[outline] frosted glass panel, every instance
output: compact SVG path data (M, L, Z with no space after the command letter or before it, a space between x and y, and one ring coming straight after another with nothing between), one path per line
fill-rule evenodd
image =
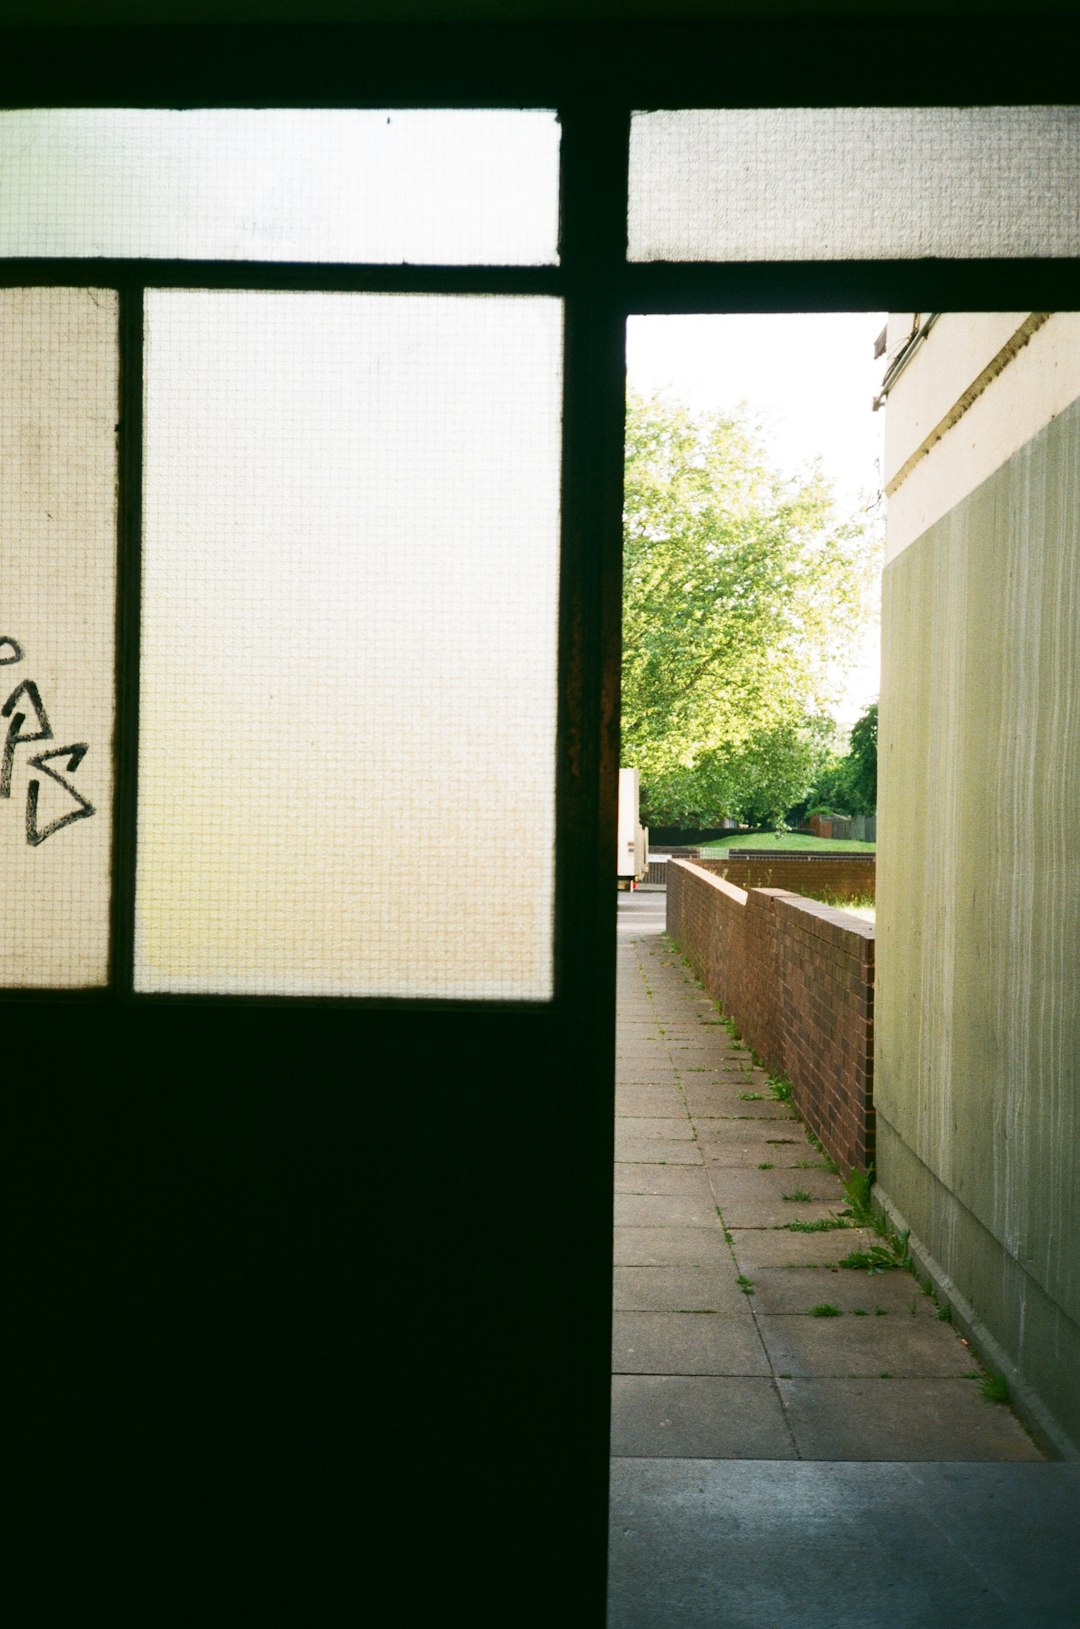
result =
M1072 256L1080 253L1080 109L1074 107L680 110L636 114L631 122L629 252L633 260L755 261L853 258Z
M551 995L562 307L551 299L153 291L148 297L136 981L141 990L543 999Z
M0 982L7 986L70 987L102 985L108 977L116 543L117 295L106 290L12 289L0 291L0 791Z
M549 264L557 259L559 129L554 113L534 110L241 110L43 109L0 112L0 256L107 256L358 263Z

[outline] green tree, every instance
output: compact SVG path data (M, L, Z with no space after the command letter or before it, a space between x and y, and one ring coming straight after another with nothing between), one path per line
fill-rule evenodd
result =
M848 784L852 801L856 806L853 812L871 814L876 810L877 796L877 760L878 706L876 702L870 705L852 728L848 758Z
M876 808L877 702L866 710L851 731L848 753L842 755L833 749L824 757L806 799L789 811L789 818L800 818L815 811L846 815L873 814Z
M788 481L771 469L749 420L720 414L695 416L677 402L630 397L627 422L623 634L623 763L640 768L645 813L654 823L709 824L724 816L773 822L808 792L829 748L828 718L838 660L848 651L863 618L870 552L865 526L837 518L821 471Z

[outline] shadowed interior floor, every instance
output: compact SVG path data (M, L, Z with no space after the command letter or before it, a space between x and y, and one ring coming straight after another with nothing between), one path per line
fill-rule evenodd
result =
M1074 1629L1080 1621L1080 1570L1076 1562L1080 1464L798 1463L639 1459L613 1462L609 1629L834 1629L857 1622L861 1629L1010 1629L1033 1623L1044 1629Z

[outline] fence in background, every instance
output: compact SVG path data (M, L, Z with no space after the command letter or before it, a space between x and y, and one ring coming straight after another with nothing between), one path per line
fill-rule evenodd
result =
M846 816L836 815L824 816L814 815L809 818L807 824L816 835L824 839L838 839L876 842L876 816Z

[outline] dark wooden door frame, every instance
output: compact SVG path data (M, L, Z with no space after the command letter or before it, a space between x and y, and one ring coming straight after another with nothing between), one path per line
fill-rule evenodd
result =
M898 29L846 22L634 29L19 29L0 34L2 105L534 105L559 107L563 121L562 266L541 274L249 267L275 286L544 288L566 302L566 369L559 805L558 995L547 1009L483 1008L467 1004L147 1002L126 995L7 994L16 1226L40 1350L28 1390L28 1412L59 1484L80 1491L64 1507L61 1544L93 1540L60 1578L82 1603L113 1600L115 1621L170 1621L169 1581L210 1622L265 1581L274 1588L252 1621L295 1622L290 1586L313 1617L364 1606L370 1569L402 1573L401 1623L459 1599L474 1622L603 1622L614 997L609 875L617 743L623 332L627 315L653 311L1065 308L1074 303L1078 263L1045 261L738 266L625 265L626 128L633 106L1075 101L1075 31L1061 23L1040 30L1037 52L1017 53L1014 22L972 30L937 28L933 51L904 58L902 85L884 83ZM19 263L0 266L0 282L110 282L121 288L129 407L122 446L126 537L137 539L139 283L237 281L237 267ZM508 1157L499 1114L511 1141L546 1125L551 1145L486 1197ZM137 570L129 569L121 630L124 683L129 685L137 648ZM383 1168L404 1138L416 1185L405 1217ZM119 785L118 872L130 879L133 781ZM312 1034L327 1057L354 1060L349 1079L327 1077L311 1061ZM53 1030L78 1054L78 1071L44 1066ZM214 1059L207 1080L190 1080L193 1058ZM351 1300L374 1285L362 1316Z

